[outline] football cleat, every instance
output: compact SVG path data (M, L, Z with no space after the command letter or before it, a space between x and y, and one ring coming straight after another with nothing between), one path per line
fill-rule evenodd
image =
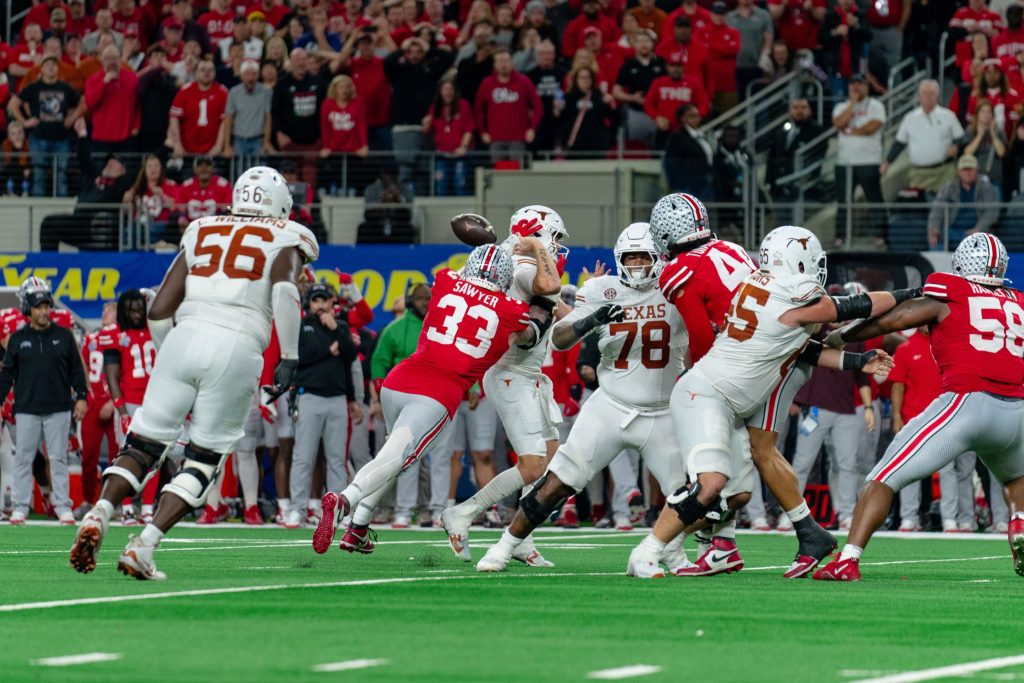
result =
M84 518L76 534L75 540L71 549L69 559L71 566L80 573L88 573L94 571L96 564L96 556L101 545L107 529L106 521L98 514L94 514L90 512Z
M554 524L556 526L569 529L574 529L578 528L578 518L575 504L570 504L568 503L563 506L559 515Z
M351 553L355 552L363 554L370 554L375 550L377 539L377 535L375 531L368 527L357 528L351 525L346 531L339 544L339 549Z
M801 538L796 556L787 571L783 573L784 578L791 579L803 578L812 572L824 558L828 557L837 547L835 536L815 525L812 532L804 531L804 538Z
M554 564L543 557L536 548L532 535L525 539L516 547L512 553L512 559L523 563L530 567L541 568L550 568L555 566Z
M942 521L943 533L958 533L959 531L958 526L955 520L951 519L943 519Z
M648 579L665 578L665 573L658 561L658 556L645 543L641 543L632 549L627 565L627 576L643 579Z
M9 524L14 525L25 525L27 518L26 512L15 511L10 514Z
M786 533L791 532L795 529L793 523L787 515L783 514L778 519L775 529L776 531Z
M243 516L243 520L246 525L264 525L264 519L258 505L253 505L244 509Z
M73 514L70 510L69 510L59 513L58 518L60 526L73 526L77 523Z
M156 547L144 544L138 536L132 534L127 545L119 558L117 570L127 576L131 576L139 580L154 580L161 581L167 579L166 574L157 569L153 560L153 553Z
M771 527L766 517L756 517L751 523L751 528L758 531L771 531Z
M504 572L512 555L508 546L501 543L497 543L489 548L482 559L476 564L476 571L485 573Z
M135 516L134 506L128 505L126 506L122 506L120 513L120 521L123 526L135 526L139 524L139 522Z
M710 547L691 567L680 567L671 572L676 576L711 576L723 573L727 574L741 570L744 564L734 540L720 537L714 537Z
M630 516L622 514L615 514L613 517L614 524L617 531L627 532L635 530L631 521Z
M312 543L314 551L319 554L325 553L330 547L339 521L349 513L350 505L345 496L328 491L322 498L322 515L314 532Z
M1011 551L1015 570L1018 575L1024 576L1024 518L1018 516L1011 519L1008 526L1008 539L1011 547Z
M147 525L152 522L153 517L154 513L154 506L145 504L141 508L141 521L143 525Z
M391 525L393 529L408 529L411 523L411 518L407 515L396 515Z
M909 533L910 532L917 532L922 530L920 523L914 519L903 519L897 530L897 531Z
M222 503L215 508L209 505L205 506L202 513L195 523L201 525L210 525L219 523L226 520L230 513L229 507Z
M302 515L299 511L289 511L285 517L283 525L285 529L296 529L302 527L304 521Z
M971 522L959 522L958 525L958 531L962 533L973 533L976 529L976 525Z
M844 560L837 558L828 563L825 567L818 569L813 575L813 580L832 581L846 581L848 582L861 580L861 575L859 571L859 559L850 559Z
M444 530L448 537L450 547L457 557L466 562L470 562L472 558L468 540L468 536L471 520L460 514L456 508L449 508L441 511L440 518Z
M310 507L311 508L307 508L307 512L306 523L311 526L318 526L323 515L321 510Z
M486 528L497 529L503 528L505 524L499 511L496 506L493 506L484 513L484 525Z

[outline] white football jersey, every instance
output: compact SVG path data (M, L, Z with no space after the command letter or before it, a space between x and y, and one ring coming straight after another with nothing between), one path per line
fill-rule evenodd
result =
M307 261L316 261L319 251L316 239L306 227L292 221L248 216L210 216L193 221L186 230L180 243L188 269L185 297L176 314L177 320L196 319L209 324L252 335L265 346L269 343L272 319L270 270L275 258L283 250L289 247L298 247Z
M778 320L786 311L812 303L815 299L806 297L806 285L799 292L783 286L767 272L755 271L745 279L738 289L726 318L726 327L716 338L711 350L690 370L710 382L732 406L738 416L745 417L758 410L804 347L817 325L787 326Z
M589 279L578 292L575 309L563 320L573 321L586 317L605 304L618 304L625 310L624 321L601 326L591 334L597 336L601 359L597 372L601 390L620 403L641 411L667 410L674 383L683 371L688 342L685 326L677 309L666 301L657 286L641 290L626 286L614 274Z
M550 331L550 327L544 337L530 349L522 349L512 344L495 366L501 369L530 376L539 375L547 353ZM507 293L511 297L529 303L534 296L532 288L533 280L536 274L536 261L531 257L513 255L514 264L513 283ZM557 304L560 296L556 294L546 297Z

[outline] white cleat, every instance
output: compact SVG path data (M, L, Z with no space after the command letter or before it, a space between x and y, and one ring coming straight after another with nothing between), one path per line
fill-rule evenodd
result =
M167 575L157 569L153 560L153 553L156 547L144 544L139 537L134 534L130 536L129 542L119 558L117 570L127 575L140 580L154 580L159 581L166 580Z
M450 546L453 552L464 562L472 562L472 557L468 540L468 536L471 519L459 514L457 506L443 510L440 515L440 521L448 537Z
M535 545L532 535L522 541L518 547L513 550L512 555L512 559L523 563L530 567L541 568L550 568L555 566L553 563L547 560L540 554Z
M643 579L665 578L665 573L658 561L657 555L646 544L642 543L633 549L630 555L627 566L627 576Z
M794 529L793 523L787 515L784 514L780 516L776 526L776 531L785 533L792 532Z
M477 564L475 569L479 572L504 572L511 557L510 549L504 544L498 543L488 549L483 558Z

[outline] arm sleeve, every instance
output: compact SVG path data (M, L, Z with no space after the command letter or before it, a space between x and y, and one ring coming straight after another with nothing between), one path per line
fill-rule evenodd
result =
M275 283L272 288L272 302L273 320L280 346L282 359L294 359L298 357L298 346L301 321L298 290L295 284L287 281Z
M704 288L700 281L693 281L673 300L683 319L689 336L689 347L691 362L693 365L710 350L715 338L714 326L708 315L703 296Z

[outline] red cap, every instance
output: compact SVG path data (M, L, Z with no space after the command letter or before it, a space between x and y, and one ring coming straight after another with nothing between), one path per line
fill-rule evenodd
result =
M591 34L595 34L601 36L602 34L601 30L594 26L589 26L584 29L582 33L584 37Z
M985 71L1002 71L1002 63L1000 59L996 58L986 59L983 63L983 67Z

